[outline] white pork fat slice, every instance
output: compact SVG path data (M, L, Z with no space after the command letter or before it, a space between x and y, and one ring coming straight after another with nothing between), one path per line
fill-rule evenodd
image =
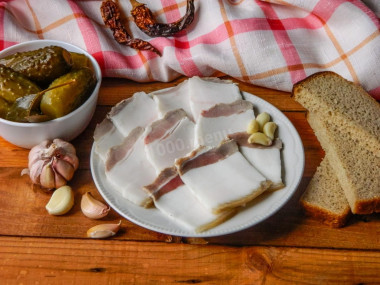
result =
M94 141L95 151L101 159L105 162L107 158L108 151L114 146L121 144L124 138L108 117L106 117L103 121L96 126L94 133Z
M228 136L229 138L235 140L239 146L239 148L244 157L262 174L269 180L273 183L268 190L271 191L280 189L285 186L282 180L282 168L281 157L282 141L277 137L270 146L263 146L258 144L254 144L248 143L249 134L245 133L237 133Z
M219 103L231 103L242 98L240 91L237 85L229 81L216 78L201 78L196 76L188 79L188 84L190 100L190 105L192 112L194 120L197 121L202 111L207 110L215 105Z
M142 127L144 128L157 119L159 115L158 112L157 105L153 99L148 95L144 92L137 92L130 98L124 100L115 105L112 109L108 115L114 124L122 134L125 138L131 131L137 127Z
M244 205L258 196L270 187L271 183L248 162L239 151L236 142L232 140L227 140L215 148L205 147L201 147L194 151L189 156L176 160L176 167L183 181L203 205L214 213L218 213Z
M142 187L153 182L156 177L156 171L147 159L144 148L144 141L145 135L144 128L140 127L137 127L125 138L122 144L111 148L106 162L105 173L108 181L115 189L121 193L123 197L140 206L149 206L152 201L149 194Z
M182 181L175 167L164 169L154 182L150 185L143 187L152 195L155 206L166 216L168 217L178 224L196 232L202 232L210 229L222 223L237 212L233 210L227 211L221 214L214 214L203 206Z
M198 119L195 129L195 145L198 146L204 145L205 146L218 146L222 140L226 139L229 134L245 131L249 122L255 118L253 109L253 105L251 102L243 100L238 100L228 104L222 103L218 104L207 110L201 112L201 114Z
M157 104L159 112L162 118L167 112L179 109L183 109L186 113L189 118L194 121L190 105L190 98L188 85L188 80L187 80L174 87L168 88L150 93L154 100Z
M179 110L169 111L163 118L152 123L147 129L147 134L145 140L145 148L148 158L156 170L158 174L166 168L173 166L176 159L182 157L191 152L194 148L194 123L186 116L186 112L180 108Z

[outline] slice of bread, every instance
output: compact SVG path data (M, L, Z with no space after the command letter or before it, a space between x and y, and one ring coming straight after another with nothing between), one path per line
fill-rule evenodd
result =
M310 216L332 227L343 227L351 214L351 210L342 188L340 185L338 180L327 159L325 158L321 163L306 189L300 200L301 207L303 208L306 215Z
M321 117L324 121L328 121L337 126L342 130L349 132L352 139L356 140L358 144L373 152L378 157L380 157L380 104L374 99L360 86L355 84L332 72L320 72L308 77L294 85L292 93L295 99L310 112L318 112Z
M375 156L373 153L362 147L355 141L350 138L350 133L344 132L335 124L330 121L323 120L319 114L309 112L307 120L313 129L324 150L331 166L336 175L348 201L352 212L355 214L369 214L375 212L380 212L380 157Z

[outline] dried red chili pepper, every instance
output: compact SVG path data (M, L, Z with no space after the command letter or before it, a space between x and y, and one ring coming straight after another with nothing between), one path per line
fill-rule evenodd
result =
M152 37L156 37L161 36L165 37L172 36L180 31L184 29L191 24L194 18L194 0L187 0L187 6L185 15L181 18L175 22L171 23L157 23L150 9L146 5L139 2L135 0L131 0L133 8L131 11L131 15L132 15L136 24L143 32Z
M106 26L107 26L113 31L113 35L115 39L118 43L126 45L138 50L148 50L156 53L161 56L161 53L153 46L150 43L140 39L134 38L130 36L121 22L120 17L120 12L119 8L117 4L111 0L103 1L100 9L101 11L102 18Z

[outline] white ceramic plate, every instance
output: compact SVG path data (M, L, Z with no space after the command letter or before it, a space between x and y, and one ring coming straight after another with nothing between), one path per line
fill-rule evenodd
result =
M244 98L254 104L256 115L262 112L267 112L271 115L272 119L278 126L278 136L283 142L282 156L283 178L286 187L280 190L263 194L247 207L229 220L214 228L201 233L196 233L181 226L162 214L155 208L146 209L133 204L121 196L108 182L105 175L103 163L94 150L94 146L92 147L91 156L91 170L94 181L100 193L109 205L123 217L138 225L151 230L166 234L185 237L208 237L228 234L243 230L259 223L263 221L278 211L291 197L295 192L303 175L304 165L304 149L300 138L296 130L292 124L283 113L272 105L258 97L248 93L243 92Z

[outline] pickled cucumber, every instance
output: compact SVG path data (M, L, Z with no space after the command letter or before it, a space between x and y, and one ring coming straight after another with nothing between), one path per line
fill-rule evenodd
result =
M29 80L19 73L14 71L11 69L0 64L0 98L1 98L11 104L17 100L17 98L30 94L37 93L41 90L37 85Z
M10 109L10 104L6 101L1 98L0 99L0 118L5 118Z
M72 66L72 62L71 55L68 51L61 47L55 46L49 46L36 50L24 52L19 52L1 59L0 58L0 63L20 73L34 82L43 86L52 82L53 80L70 71Z
M92 67L91 63L89 59L86 55L78 53L72 52L70 52L72 60L72 69L75 69L88 68L92 69Z
M61 117L69 113L81 105L88 97L91 93L95 85L96 81L93 73L90 69L84 68L70 72L58 78L52 82L49 88L71 81L72 83L62 87L46 92L42 97L40 108L43 114L53 118Z

